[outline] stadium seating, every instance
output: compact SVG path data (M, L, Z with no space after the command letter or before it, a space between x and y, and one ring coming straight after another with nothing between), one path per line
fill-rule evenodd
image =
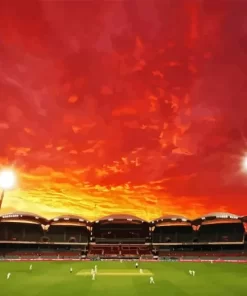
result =
M44 232L40 224L24 223L0 223L0 240L5 241L33 241L37 242L41 240L41 239L44 235Z
M92 246L89 251L88 255L99 255L99 256L104 254L103 249L102 247L96 247Z
M103 245L97 246L97 245L95 246L91 246L90 251L89 249L89 254L92 255L97 255L101 256L110 255L119 255L120 253L120 248L119 246Z
M128 246L124 246L124 244L121 248L121 254L124 255L142 255L150 255L151 253L150 247L148 246L139 245L135 246L132 245Z
M91 255L95 255L104 256L111 255L128 256L132 255L134 256L139 255L137 256L146 255L150 255L151 251L149 246L137 245L111 245L107 244L109 245L94 245L90 247L89 254Z
M74 258L79 258L81 255L81 251L75 250L71 250L59 249L55 250L54 248L49 249L29 248L22 248L18 250L16 250L13 246L12 248L0 249L0 257L3 257L7 259L12 259L16 258L27 259L40 258L44 259L55 258L61 258L65 259Z
M112 218L107 218L91 223L83 219L71 216L65 217L55 218L49 221L44 219L37 222L40 218L34 215L28 217L20 215L20 221L6 221L6 216L4 221L0 219L0 257L7 258L19 258L30 259L35 258L58 259L78 259L85 255L104 258L151 258L158 255L167 258L173 258L182 257L187 258L214 259L218 257L231 258L239 256L242 258L247 255L247 243L244 249L244 240L245 232L243 224L240 219L232 218L232 220L212 216L207 216L193 222L194 231L190 221L182 217L178 218L172 216L156 220L149 223L134 217L133 218L119 215Z
M215 251L199 251L201 252L195 251L186 252L180 251L172 251L174 252L168 251L159 251L159 257L172 258L195 259L206 260L215 260L221 258L230 260L233 259L239 258L243 259L247 259L247 252L239 251L240 252L235 251L231 252L227 251L219 251L213 250Z
M152 254L150 246L140 246L139 249L139 255L151 255Z
M86 228L87 227L73 226L69 226L51 225L48 230L46 234L46 235L52 243L53 242L71 242L76 243L74 242L87 243L89 240L89 234Z
M149 233L148 229L148 225L144 225L118 224L112 224L102 225L98 224L100 225L95 225L93 228L93 235L95 238L95 242L98 243L104 243L102 244L109 243L145 243L147 237L148 237Z
M200 242L235 242L239 241L239 242L243 241L244 237L244 228L242 223L223 223L221 224L211 224L201 225L198 232L198 238Z
M192 227L190 226L185 226L175 225L173 226L165 226L155 227L154 231L152 235L152 239L153 243L167 243L171 242L175 243L186 242L192 242L194 237L194 233Z

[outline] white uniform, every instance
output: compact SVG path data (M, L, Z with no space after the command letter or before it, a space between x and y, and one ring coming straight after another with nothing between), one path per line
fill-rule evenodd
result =
M92 280L95 280L95 274L96 274L94 269L93 271L92 269Z
M30 265L29 270L32 271L32 265Z
M94 270L96 274L97 272L97 265L95 265Z
M72 266L70 269L70 273L74 272L73 271Z
M138 263L137 261L135 266L136 266L137 269L138 267Z
M7 276L7 280L10 278L11 274L12 273L8 273Z
M195 271L192 271L192 276L195 276Z
M155 284L154 279L153 277L150 277L150 284Z
M192 270L189 270L189 274L192 275Z
M143 270L141 268L140 271L141 275L143 272Z

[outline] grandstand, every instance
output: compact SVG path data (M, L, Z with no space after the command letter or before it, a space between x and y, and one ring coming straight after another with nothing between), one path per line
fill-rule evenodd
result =
M44 231L42 225L46 225L49 222L44 218L36 214L25 212L16 212L0 216L0 241L25 241L36 242L41 241L44 236Z
M188 242L192 242L194 238L194 234L191 222L190 220L186 218L181 216L171 215L166 215L168 216L164 216L152 221L151 223L153 226L152 236L152 240L153 244L176 243Z
M58 217L48 220L36 214L25 212L16 212L0 216L0 255L4 257L13 258L31 258L35 257L50 258L78 258L85 255L87 251L87 247L90 233L88 229L88 221L87 221L81 217L71 215Z
M126 256L135 256L139 257L141 255L150 253L150 248L143 245L149 240L149 223L135 216L122 214L112 215L104 217L94 222L92 226L92 242L90 250L90 254L97 254L103 256L116 255L125 257Z
M99 220L94 222L92 227L92 231L93 239L97 243L132 243L130 244L137 243L145 243L149 236L149 224L145 221L135 216L127 215L109 215L111 216L104 217Z
M67 216L61 216L54 218L49 221L49 227L46 233L48 241L54 242L75 243L87 243L89 242L89 238L90 232L87 227L88 227L88 222L85 218L77 216L69 215L65 215Z
M212 213L199 218L192 221L186 217L175 215L164 216L149 222L135 216L123 214L110 215L91 222L81 216L68 215L60 216L49 220L36 214L25 212L15 212L0 216L0 256L7 258L62 258L66 259L90 257L110 258L114 257L119 258L161 257L172 258L184 257L209 258L221 256L233 257L246 255L247 248L244 224L247 220L247 216L241 217L228 213Z
M230 213L213 213L206 215L197 219L193 223L199 226L197 233L197 237L199 242L220 243L242 243L244 240L244 235L245 231L243 221L244 220L240 217Z

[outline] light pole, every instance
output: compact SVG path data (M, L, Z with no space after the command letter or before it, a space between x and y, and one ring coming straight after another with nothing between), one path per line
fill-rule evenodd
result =
M0 209L1 211L2 203L4 198L5 192L6 191L2 190L0 200Z
M0 188L2 191L0 197L0 210L1 210L4 197L5 193L6 190L10 190L11 189L15 186L16 182L16 176L13 170L2 170L0 173Z

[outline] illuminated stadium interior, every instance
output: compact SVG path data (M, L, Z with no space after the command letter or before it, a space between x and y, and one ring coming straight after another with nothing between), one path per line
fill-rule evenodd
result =
M210 213L194 220L178 215L166 215L150 221L146 221L134 215L122 214L114 214L103 217L95 221L89 221L84 217L73 215L63 215L48 219L32 213L24 212L13 212L0 216L0 253L6 258L82 258L86 257L91 258L97 257L104 258L110 258L114 257L123 258L150 258L157 256L191 256L191 250L195 256L203 256L207 253L215 256L231 253L244 254L245 243L244 245L245 233L244 224L247 216L240 217L229 213Z
M245 216L241 217L228 213L212 213L191 221L187 217L172 215L167 215L148 222L138 217L132 215L118 214L106 216L96 221L89 221L83 217L71 215L67 215L59 216L49 220L36 214L25 212L14 212L0 216L0 241L20 241L68 243L72 243L113 244L153 244L169 244L196 243L226 243L243 242L245 230L244 226Z

